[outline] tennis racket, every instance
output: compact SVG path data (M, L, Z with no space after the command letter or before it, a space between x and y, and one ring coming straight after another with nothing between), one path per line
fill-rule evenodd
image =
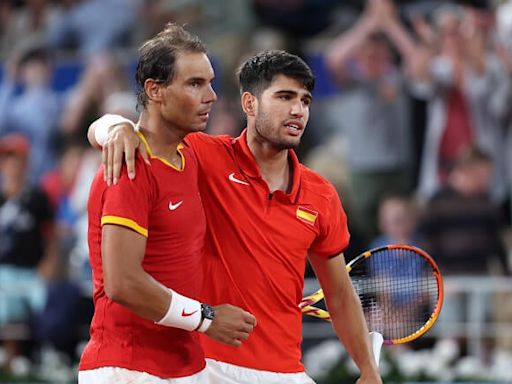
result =
M379 362L381 344L401 344L417 339L430 329L437 319L441 310L443 299L443 285L440 271L433 259L424 251L415 247L404 245L388 245L367 251L359 255L347 264L346 268L350 275L354 288L360 299L368 328L371 332L371 339L374 353L377 363ZM326 311L313 305L325 298L321 289L303 298L299 306L304 314L330 321L330 314Z

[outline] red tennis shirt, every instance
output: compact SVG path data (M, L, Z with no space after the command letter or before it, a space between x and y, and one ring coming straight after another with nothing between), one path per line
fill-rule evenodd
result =
M95 310L90 329L91 337L82 355L79 370L111 366L146 372L164 378L189 376L203 369L205 365L204 357L197 334L176 328L158 325L137 315L126 308L110 300L104 291L101 255L102 224L113 224L127 227L147 238L146 252L142 264L144 270L161 283L188 297L198 298L203 280L203 262L205 227L205 218L197 184L197 162L190 148L184 146L181 151L184 170L178 170L162 159L151 156L151 166L147 166L139 155L136 160L137 177L132 182L128 178L124 167L118 185L107 187L103 179L102 168L97 174L92 184L88 203L90 260L93 272Z
M248 340L239 348L222 345L206 337L201 338L206 357L249 368L278 372L300 372L304 370L301 360L302 314L298 306L303 294L304 273L307 255L311 252L327 258L339 254L348 245L349 237L345 215L336 190L328 181L299 163L294 151L289 150L289 158L293 171L293 182L289 193L278 191L271 193L261 175L256 162L247 145L245 132L236 139L227 136L213 137L203 134L193 134L186 137L199 162L199 185L208 224L205 265L205 277L201 299L211 304L229 303L244 308L256 316L258 323Z

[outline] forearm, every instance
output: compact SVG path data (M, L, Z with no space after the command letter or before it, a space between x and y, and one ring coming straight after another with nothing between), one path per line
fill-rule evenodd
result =
M399 51L407 67L411 66L415 56L417 52L417 44L409 33L397 17L393 17L389 23L384 23L382 27L384 32L388 37L393 44Z
M154 321L158 321L163 318L171 302L171 296L167 288L156 280L141 268L116 277L117 281L110 291L107 293L110 299L119 304L127 308L136 314L148 320Z
M376 25L374 19L364 15L356 24L355 26L335 39L327 49L327 65L331 71L338 71L343 68L347 60L353 56L356 50L370 34L376 30Z
M130 229L116 225L107 224L103 226L102 245L102 258L104 289L108 298L139 316L162 325L175 327L191 331L197 328L201 320L201 303L190 298L186 298L171 290L174 287L166 287L155 279L143 269L142 264L145 256L146 244L146 238Z
M331 316L334 329L338 337L345 347L360 370L362 379L369 383L381 383L376 363L371 350L369 336L359 299L355 292L346 269L343 255L326 259L311 253L310 260L324 293L327 306Z
M331 316L333 327L337 336L344 346L360 370L362 375L366 375L371 376L377 374L378 370L374 360L368 331L359 299L353 290L349 292L337 294L334 298L326 296L326 301L327 307Z
M201 332L206 332L212 321L207 321L202 317L201 302L189 297L184 296L168 287L166 287L157 281L150 275L142 270L129 276L125 279L125 283L120 289L118 294L109 298L128 309L139 316L163 326L167 326L179 328L189 331L197 330Z

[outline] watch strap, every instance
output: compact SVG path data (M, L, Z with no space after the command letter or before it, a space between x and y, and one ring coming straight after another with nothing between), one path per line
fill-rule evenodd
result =
M211 324L213 321L212 319L204 318L203 318L201 323L198 329L198 332L202 332L202 333L206 332L209 328Z
M211 324L215 316L215 312L213 308L209 305L207 304L201 303L201 319L199 324L195 330L203 333L207 331Z

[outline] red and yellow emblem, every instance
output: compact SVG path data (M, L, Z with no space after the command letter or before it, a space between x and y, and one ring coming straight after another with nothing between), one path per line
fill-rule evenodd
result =
M318 212L315 211L301 206L299 206L296 211L296 217L300 220L308 224L313 225L314 225L318 216Z

